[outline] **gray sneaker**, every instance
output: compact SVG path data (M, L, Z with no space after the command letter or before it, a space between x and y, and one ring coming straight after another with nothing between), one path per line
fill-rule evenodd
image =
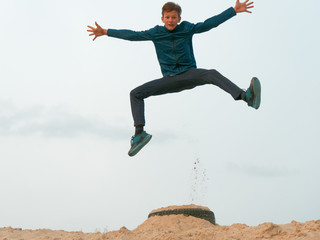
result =
M251 81L250 85L246 92L246 100L249 106L254 107L252 108L258 109L260 105L261 101L261 85L259 79L255 77L253 77Z
M137 154L151 139L152 137L153 136L149 134L144 131L140 134L136 135L132 137L131 142L131 147L128 153L129 156L133 156Z

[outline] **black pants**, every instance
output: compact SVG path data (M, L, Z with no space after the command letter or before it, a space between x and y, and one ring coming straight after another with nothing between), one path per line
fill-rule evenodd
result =
M231 95L235 100L239 98L240 95L243 90L236 85L228 79L215 70L197 69L192 69L180 74L172 76L166 76L162 78L148 82L132 90L130 93L131 108L134 121L134 126L141 125L145 125L144 103L144 99L153 96L165 94L170 93L179 92L185 90L194 88L194 87L206 84L211 84L215 85L219 87Z

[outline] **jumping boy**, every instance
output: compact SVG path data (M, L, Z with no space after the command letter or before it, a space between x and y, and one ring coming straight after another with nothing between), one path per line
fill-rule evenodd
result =
M185 21L181 22L181 9L179 5L172 2L167 2L162 9L162 21L165 26L157 26L145 31L120 30L112 29L103 29L95 22L96 28L89 26L87 31L91 33L89 36L94 36L93 40L100 36L106 35L112 37L133 41L144 41L149 40L153 42L155 47L156 52L163 76L162 78L148 82L134 89L130 93L131 108L134 121L135 133L131 140L131 147L128 153L131 157L139 152L150 140L152 136L144 131L145 122L144 109L144 99L152 96L178 92L198 86L206 84L212 84L217 86L231 95L236 100L242 100L247 102L248 106L258 109L260 105L261 91L260 81L255 77L251 79L249 88L245 91L241 89L228 79L215 70L207 70L197 68L193 51L192 40L193 35L199 33L206 32L233 17L238 13L244 12L251 13L248 9L253 8L253 2L246 1L242 3L237 0L235 6L229 8L220 14L212 17L203 22L195 24Z

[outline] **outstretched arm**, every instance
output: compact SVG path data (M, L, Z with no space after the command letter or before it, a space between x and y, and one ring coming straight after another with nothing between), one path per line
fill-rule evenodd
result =
M246 1L242 3L238 0L237 0L234 9L236 12L237 13L245 12L249 13L253 13L247 9L251 8L255 7L253 6L253 2L250 2L248 3L249 0L246 0Z
M152 36L148 33L153 30L152 29L145 31L136 31L128 30L122 29L124 30L110 29L105 29L95 22L96 28L90 26L86 26L90 29L86 30L90 33L89 36L94 36L93 40L94 40L98 37L105 35L109 35L108 36L126 40L135 41L141 41L152 40Z
M96 28L92 27L88 25L87 27L90 28L87 31L92 33L88 35L91 36L95 35L94 36L93 41L98 37L100 36L107 35L107 31L109 30L101 28L101 26L96 23L98 22L95 22Z

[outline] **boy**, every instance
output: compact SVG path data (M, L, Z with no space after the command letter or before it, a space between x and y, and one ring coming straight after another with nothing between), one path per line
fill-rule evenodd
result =
M132 157L139 152L150 140L152 136L142 129L145 125L144 108L144 99L150 96L159 95L169 93L178 92L198 86L206 84L212 84L219 87L228 93L236 100L244 100L251 107L258 109L260 105L261 87L258 78L252 78L249 88L245 91L241 89L225 77L215 70L198 69L196 63L193 52L192 41L193 34L205 32L219 25L239 13L244 12L252 13L248 9L253 8L253 2L246 1L242 3L237 0L234 8L231 7L220 14L210 18L204 22L195 24L184 21L180 24L181 18L181 9L179 5L172 2L167 2L162 9L162 21L165 26L157 26L145 31L120 30L110 29L103 29L95 22L96 28L89 26L87 31L91 33L89 36L94 36L93 40L102 35L133 41L144 41L149 40L154 43L155 48L163 76L162 78L148 82L132 90L130 94L131 108L134 121L135 133L131 140L131 147L128 153Z

